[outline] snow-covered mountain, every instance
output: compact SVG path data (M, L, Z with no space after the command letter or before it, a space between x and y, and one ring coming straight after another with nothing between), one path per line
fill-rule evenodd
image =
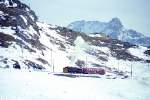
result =
M18 0L1 0L0 3L0 68L15 68L23 70L46 70L51 71L55 70L55 72L62 72L62 68L66 66L90 67L100 67L105 68L108 74L114 74L123 73L123 75L129 74L131 65L134 61L134 65L146 66L149 61L148 54L144 53L150 48L140 46L132 45L126 42L122 42L116 39L111 39L106 37L102 35L87 35L83 33L76 32L66 28L43 23L38 21L38 19L34 12L26 5L22 3ZM122 28L121 22L119 23L118 19L114 19L110 22L110 26L113 30L118 31L118 28ZM102 27L106 27L104 22ZM88 23L93 23L92 21ZM93 22L96 23L98 22Z
M125 29L121 22L119 18L113 18L111 21L107 22L91 21L87 21L81 20L83 21L77 21L73 22L67 26L68 28L78 32L83 32L87 34L100 33L102 33L110 37L110 38L117 39L121 40L125 42L129 42L133 44L146 46L150 46L150 37L147 37L145 36L141 33L134 31L136 30L129 29Z
M149 96L150 88L150 75L149 71L150 55L150 47L146 47L133 45L127 42L122 42L116 39L109 38L102 33L97 35L97 33L88 35L78 32L72 30L64 27L55 26L38 21L36 14L26 5L22 3L18 0L0 0L0 100L71 100L84 100L129 100L148 100ZM69 74L61 73L64 66L89 67L99 67L105 69L106 73L105 75L81 74ZM121 25L112 25L112 28L118 27Z

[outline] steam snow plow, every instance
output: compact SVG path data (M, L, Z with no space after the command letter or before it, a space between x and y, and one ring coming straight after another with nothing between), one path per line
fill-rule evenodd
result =
M73 67L67 67L69 66L63 68L63 70L64 73L73 73L86 74L97 74L104 75L105 74L105 70L101 68L85 68L87 67L83 68Z

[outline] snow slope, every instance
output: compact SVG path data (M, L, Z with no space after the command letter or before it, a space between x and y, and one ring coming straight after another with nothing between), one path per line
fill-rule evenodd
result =
M0 81L1 79L0 86L0 91L1 95L0 96L0 100L37 100L35 99L42 100L93 100L147 100L149 99L150 91L150 86L149 88L150 83L150 79L149 77L145 77L139 78L135 77L127 79L106 79L102 77L103 78L81 78L77 78L59 77L52 74L50 74L46 72L23 72L16 70L10 72L10 70L0 70Z

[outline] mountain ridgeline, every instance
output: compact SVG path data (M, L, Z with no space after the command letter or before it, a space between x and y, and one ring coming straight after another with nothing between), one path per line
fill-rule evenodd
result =
M145 64L149 62L149 48L141 46L134 45L127 42L123 42L117 39L118 33L121 38L120 33L124 27L118 19L114 19L108 23L88 22L87 27L95 26L92 28L86 28L84 24L87 22L84 21L72 23L69 27L70 29L64 27L56 26L38 21L38 19L34 11L29 8L26 4L24 4L18 0L0 0L0 68L11 68L29 70L46 70L50 71L54 70L55 65L55 71L62 72L63 67L67 66L88 67L100 67L105 68L107 73L113 73L116 69L117 66L116 63L121 62L127 63L131 62L135 62ZM124 32L128 32L131 39L141 37L145 38L141 33L137 33L135 37L131 33L136 31L130 30ZM114 39L108 37L103 34L99 35L95 34L90 35L84 33L89 33L94 32L101 32L108 33L107 35L113 36ZM127 37L122 40L128 39ZM94 24L97 23L98 26ZM128 71L122 70L124 72Z
M73 22L67 26L68 28L78 32L82 32L88 34L102 33L113 39L117 39L122 41L127 42L138 45L146 46L150 46L150 37L147 37L145 36L141 33L134 31L136 30L129 29L125 29L121 22L119 18L113 18L112 20L108 22L92 21L87 21L81 20L83 21L77 21Z

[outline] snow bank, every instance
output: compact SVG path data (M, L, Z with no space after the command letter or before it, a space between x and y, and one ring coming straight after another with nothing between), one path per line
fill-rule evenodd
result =
M114 79L93 78L71 78L55 76L53 74L49 74L46 72L26 72L14 71L12 72L4 70L0 70L0 81L1 79L0 86L0 94L1 92L0 99L3 100L37 100L35 99L42 100L148 100L150 91L150 86L149 88L150 82L150 78L141 78L135 79L137 78L128 79L122 80L124 79L118 79L112 80Z

